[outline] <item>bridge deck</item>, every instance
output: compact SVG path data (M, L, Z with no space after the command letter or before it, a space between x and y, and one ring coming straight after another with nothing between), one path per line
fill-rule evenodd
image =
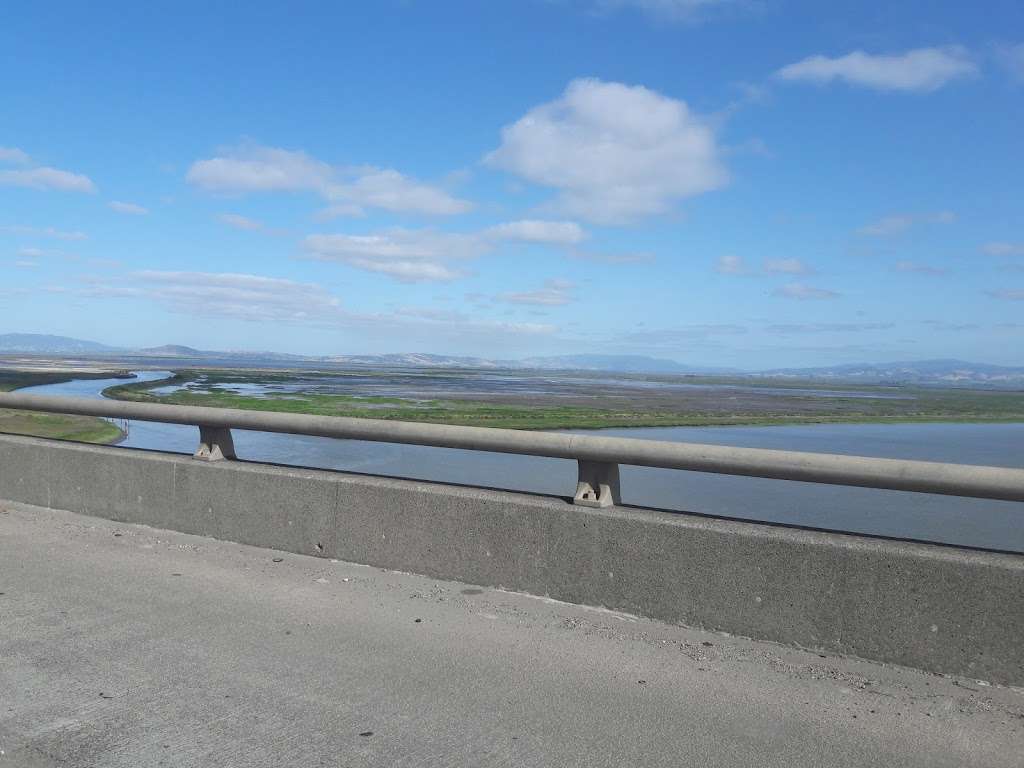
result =
M0 766L246 766L819 766L826 765L1019 766L1024 749L1024 692L850 659L828 657L490 589L283 553L0 501Z

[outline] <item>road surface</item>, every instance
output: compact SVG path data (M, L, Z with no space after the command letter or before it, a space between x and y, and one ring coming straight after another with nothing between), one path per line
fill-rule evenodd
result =
M1014 766L1024 765L1024 691L729 637L508 592L262 549L0 501L0 764L3 768L193 766L250 768L300 766L730 766Z

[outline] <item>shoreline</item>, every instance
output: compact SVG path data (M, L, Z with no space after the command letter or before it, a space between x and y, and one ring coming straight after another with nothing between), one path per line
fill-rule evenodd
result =
M218 393L191 395L174 403L173 396L153 396L149 390L190 379L191 370L172 371L158 379L138 381L140 371L134 371L122 381L105 387L98 393L103 398L121 401L195 405L205 407L286 412L424 423L476 426L533 431L590 432L613 430L724 427L750 428L843 425L954 424L1024 424L1024 414L859 414L774 414L770 416L742 415L646 413L637 411L629 415L605 415L601 409L575 408L561 414L551 406L526 404L519 406L504 402L440 400L434 410L400 406L401 397L380 398L396 407L366 408L344 406L352 402L373 402L373 398L357 398L347 395L313 395L322 399L308 408L296 407L297 401L289 398L275 401L289 406L281 408L266 407L275 403L274 399ZM57 380L21 383L12 389L82 380L116 379L121 371L91 372L83 376L77 371L64 371ZM129 437L124 430L108 421L120 433L108 440L90 441L96 444L120 445ZM221 398L230 402L201 402L207 399ZM31 377L42 372L25 372ZM446 408L452 412L446 419Z
M119 376L120 370L90 370L86 371L70 370L21 370L17 372L27 377L43 377L46 381L15 381L11 387L0 386L0 391L16 391L37 386L67 383L74 381L100 380L124 378L138 378L133 371L130 376ZM98 417L64 416L68 431L75 424L90 419L96 423L96 429L100 428L101 423L117 430L117 434L108 439L77 439L73 431L60 432L58 426L54 426L55 434L40 434L30 431L3 432L3 434L14 434L26 436L34 436L97 445L117 445L123 442L128 436L126 432L111 421ZM13 413L0 408L0 413ZM61 414L54 414L53 418L60 418Z

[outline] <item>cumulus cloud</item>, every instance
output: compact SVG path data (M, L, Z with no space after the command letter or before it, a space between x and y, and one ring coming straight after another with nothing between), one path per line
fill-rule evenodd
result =
M987 255L996 256L1024 256L1024 243L996 242L990 242L981 246L981 251Z
M860 227L857 231L859 234L869 236L889 236L902 233L919 224L947 224L955 222L957 218L956 214L950 211L937 211L937 212L892 214Z
M18 148L8 147L0 147L0 163L18 165L26 165L30 164L31 160L28 154Z
M226 213L221 214L217 217L221 222L238 229L254 231L263 229L264 225L259 221L237 214Z
M514 240L526 242L541 243L560 245L573 245L581 242L586 238L586 233L580 225L574 222L567 221L520 220L494 226L486 230L485 234L499 240Z
M524 292L509 292L499 295L499 300L509 303L538 306L560 306L572 302L571 290L575 286L569 281L559 279L547 280L543 288Z
M224 193L235 193L320 190L329 185L334 175L333 169L328 165L309 156L305 152L249 144L225 149L220 156L194 162L187 172L186 181L208 191Z
M463 276L464 272L452 266L450 262L472 258L484 252L488 246L482 238L473 234L455 234L424 230L393 229L382 233L368 235L320 234L307 236L302 244L308 257L323 261L340 262L356 268L388 275L402 282L447 282Z
M404 212L434 215L451 215L465 213L472 209L472 203L454 197L442 189L416 181L394 170L364 167L351 182L331 185L327 191L327 196L335 202L326 212L336 211L341 215L357 215L364 207L381 209L393 212Z
M6 170L0 171L0 186L11 186L43 190L50 190L93 193L97 190L94 184L87 176L50 167L40 166L40 167Z
M721 274L732 275L747 275L751 274L751 270L747 267L746 263L742 257L734 255L723 255L717 261L715 265L715 271Z
M668 212L676 201L722 187L729 177L721 162L714 132L708 122L691 112L685 102L669 98L647 88L591 79L572 80L560 98L533 108L517 121L501 130L502 144L484 158L487 165L510 172L532 183L558 190L556 209L597 223L618 224Z
M149 213L149 209L137 204L119 201L112 201L108 203L108 207L119 213L130 215L145 215Z
M861 51L855 51L844 56L832 58L821 55L812 56L782 68L775 74L783 80L824 84L839 80L855 85L886 91L903 91L932 92L955 80L976 75L978 68L966 50L961 45L913 49L904 53L872 55Z
M827 299L839 297L840 294L830 290L810 286L804 283L797 282L787 284L776 289L773 293L777 296L800 300Z
M814 273L814 269L801 260L796 258L788 258L784 259L769 259L764 262L764 271L769 274L809 275Z
M186 180L193 185L211 192L234 194L306 191L316 193L330 203L322 213L324 217L365 215L365 208L374 208L396 212L447 215L462 213L472 209L472 203L454 197L444 190L418 181L391 169L383 169L370 166L342 167L332 166L301 151L270 147L248 143L237 147L224 149L218 156L194 162L186 174Z

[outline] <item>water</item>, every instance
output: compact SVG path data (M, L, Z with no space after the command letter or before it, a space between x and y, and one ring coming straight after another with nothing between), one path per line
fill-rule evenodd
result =
M626 377L601 379L564 375L545 375L532 372L422 372L398 370L386 372L292 373L285 380L275 380L271 374L266 381L251 381L252 373L245 373L238 381L226 380L222 371L212 383L201 373L192 381L167 385L153 390L158 396L183 391L231 392L248 396L263 397L305 393L393 397L417 399L500 396L528 398L534 396L573 398L595 398L609 391L658 390L669 392L707 392L802 398L810 396L818 398L896 400L914 399L913 395L901 392L864 391L695 383Z
M621 467L623 503L634 505L869 534L1024 552L1024 503L991 501L625 466ZM635 428L588 431L593 434L685 442L1018 467L1024 468L1024 424L826 424L792 426ZM575 488L575 462L567 460L233 430L240 459L570 496ZM198 430L194 427L132 421L124 447L192 453L197 446ZM28 388L24 392L99 398L101 390L125 380L81 380ZM140 371L140 380L153 380L168 376L168 372Z

